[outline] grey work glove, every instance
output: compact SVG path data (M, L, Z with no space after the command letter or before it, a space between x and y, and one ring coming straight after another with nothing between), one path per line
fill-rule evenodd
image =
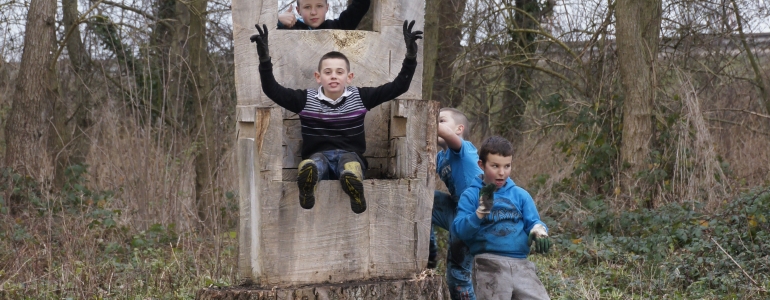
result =
M492 183L485 186L480 190L479 195L479 205L476 211L480 216L486 217L490 213L492 208L494 204L494 199L493 195L497 187L494 183Z
M257 23L255 26L259 33L251 36L250 39L251 42L256 43L256 47L258 52L260 62L265 62L270 61L270 57L268 45L268 32L267 28L265 24L263 24L263 28L260 28Z
M551 246L551 242L549 237L545 228L542 224L536 224L530 232L528 239L528 245L531 246L534 242L535 246L535 252L538 253L544 254L548 252Z
M416 41L418 39L422 39L423 31L416 31L412 32L412 29L415 23L414 19L410 24L406 19L403 25L403 31L404 37L406 44L407 50L406 54L406 58L412 59L416 59L418 48Z

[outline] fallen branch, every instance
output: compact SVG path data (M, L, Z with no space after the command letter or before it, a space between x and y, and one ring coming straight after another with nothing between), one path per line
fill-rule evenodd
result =
M719 109L715 109L707 111L708 112L727 111L731 111L742 112L746 113L760 117L770 119L770 115L766 115L759 113L743 109L736 109L726 108L723 108Z
M733 259L733 257L728 254L716 240L712 237L711 238L711 239L719 248L735 265L739 267L739 268L750 281L762 292L767 293L767 290L763 287L758 284L738 263Z

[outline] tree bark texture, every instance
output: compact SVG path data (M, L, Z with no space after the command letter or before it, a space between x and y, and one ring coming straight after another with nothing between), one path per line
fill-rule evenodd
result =
M761 98L759 103L765 107L766 113L770 114L770 93L763 77L761 67L760 67L756 57L752 51L752 47L748 43L743 27L743 23L738 4L733 0L731 0L732 5L734 10L735 18L740 39L742 46L746 52L746 55L755 74L754 84L756 85L759 90Z
M623 179L625 188L633 188L634 182L633 175L644 169L650 152L650 145L653 135L652 111L655 97L656 84L655 65L658 50L661 21L662 0L618 0L615 10L616 23L617 49L622 86L625 93L625 98L623 104L623 121L621 155L622 162L628 165L627 174Z
M216 288L208 288L200 290L196 293L196 300L234 300L238 299L261 300L290 299L314 299L318 300L345 299L378 299L397 300L401 299L420 300L438 300L449 299L448 291L443 277L434 275L410 280L396 280L361 282L354 282L338 284L315 285L295 288L253 289L246 287Z
M507 46L507 58L511 63L536 64L531 58L536 50L535 42L536 34L528 30L534 30L538 28L541 11L538 0L515 0L512 17L507 22L510 39ZM532 92L531 74L532 70L526 67L516 66L506 67L505 72L506 89L503 93L506 116L502 119L507 120L502 129L509 133L514 145L519 145L521 125L521 121Z
M93 76L93 69L90 55L82 42L79 26L78 0L62 0L64 32L67 34L65 43L75 80L74 84L68 86L69 102L64 99L55 105L54 123L55 129L51 134L54 151L54 165L55 169L54 186L61 187L65 180L65 170L69 165L84 164L90 150L90 142L84 133L95 123L90 114L95 104L87 87L92 84ZM70 106L74 106L74 111L72 117L68 113Z
M467 0L448 0L444 1L437 1L435 6L428 5L428 11L437 10L438 16L438 31L436 40L437 44L436 52L441 54L436 56L434 70L432 98L425 99L436 100L440 102L442 107L457 107L461 104L462 100L459 93L453 91L453 82L454 62L463 50L463 48L460 43L462 38L462 18L465 11Z
M196 173L195 190L198 215L201 220L210 220L210 213L214 212L213 175L218 156L214 141L215 126L209 97L210 87L210 66L208 58L206 35L206 14L207 0L192 0L189 4L189 40L187 44L188 49L192 82L188 83L189 90L195 114L195 123L193 136L197 150L194 164Z
M434 9L428 9L425 13L425 21L423 45L424 45L423 56L424 65L423 74L423 95L422 99L433 100L433 88L435 80L435 73L438 51L439 17L438 11ZM441 0L426 0L426 7L437 7Z
M48 149L48 132L50 125L57 84L53 61L55 50L55 28L56 0L32 0L27 17L26 30L24 37L24 47L15 89L12 98L12 106L9 113L5 129L6 143L6 165L15 169L21 174L31 176L38 180L42 180L44 176L50 175L50 164L46 153Z

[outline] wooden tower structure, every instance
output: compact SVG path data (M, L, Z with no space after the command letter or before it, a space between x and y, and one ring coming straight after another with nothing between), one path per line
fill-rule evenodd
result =
M393 80L400 70L406 50L402 29L403 20L416 20L415 31L424 29L425 0L373 0L370 8L374 15L374 31L311 30L277 30L277 0L232 0L235 54L235 80L237 92L236 137L240 206L238 266L240 277L250 282L253 290L244 292L254 299L264 299L255 295L272 295L280 299L280 289L289 300L309 293L319 299L351 296L359 291L375 293L360 299L436 299L445 293L441 277L414 279L427 264L430 223L435 177L437 102L422 100L422 42L418 56L418 66L409 90L397 99L383 104L367 113L365 123L367 150L364 155L369 163L364 184L368 208L363 214L353 214L348 199L337 180L321 181L317 190L315 207L308 211L299 206L296 179L302 141L298 116L278 106L263 94L259 78L257 50L248 37L257 33L254 24L267 24L269 31L269 46L277 82L288 88L317 88L313 74L322 55L329 51L340 51L349 57L354 86L377 86ZM209 289L198 294L203 300L216 298ZM390 292L376 296L379 290Z

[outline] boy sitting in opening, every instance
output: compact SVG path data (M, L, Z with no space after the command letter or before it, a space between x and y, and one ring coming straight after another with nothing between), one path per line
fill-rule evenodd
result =
M438 136L438 144L442 149L437 155L437 173L447 187L449 194L438 191L434 192L432 219L432 224L448 230L456 216L459 197L474 181L482 172L478 165L479 157L475 146L470 142L463 139L464 133L468 126L467 117L460 111L453 108L442 108L439 115ZM476 300L471 279L473 260L465 243L450 232L448 242L446 277L451 299L456 300L464 299ZM434 268L436 264L437 248L434 231L432 229L428 268Z
M278 19L278 29L297 29L302 30L327 29L355 30L369 9L370 5L370 0L354 0L340 15L338 19L330 20L325 19L329 7L328 0L297 0L296 12L301 16L301 21L297 19L292 11L293 5L286 11L279 14Z
M303 140L301 154L303 159L298 166L299 172L298 177L299 197L301 208L310 209L315 205L315 189L319 180L339 178L343 191L350 196L351 209L358 215L367 209L363 187L363 170L367 167L363 154L366 149L364 122L365 114L373 108L385 102L396 98L408 90L417 65L416 58L418 48L416 40L421 38L422 31L412 32L413 20L409 25L404 21L403 32L407 48L406 55L400 72L394 81L377 87L362 87L348 86L354 77L347 57L341 53L333 51L326 54L319 60L318 71L314 73L319 88L303 90L286 88L277 83L273 75L271 59L268 48L268 34L266 25L261 29L256 26L259 33L250 37L251 41L256 43L260 61L259 69L264 93L278 105L299 115Z
M512 159L512 147L510 142L500 136L492 136L481 145L479 165L483 171L483 178L477 181L462 194L459 204L458 214L453 223L452 232L467 244L474 258L473 278L474 290L479 299L549 299L547 292L537 276L534 264L526 259L530 251L530 246L534 241L536 252L547 253L550 247L550 242L545 225L540 219L537 209L530 195L523 189L515 185L510 178Z

